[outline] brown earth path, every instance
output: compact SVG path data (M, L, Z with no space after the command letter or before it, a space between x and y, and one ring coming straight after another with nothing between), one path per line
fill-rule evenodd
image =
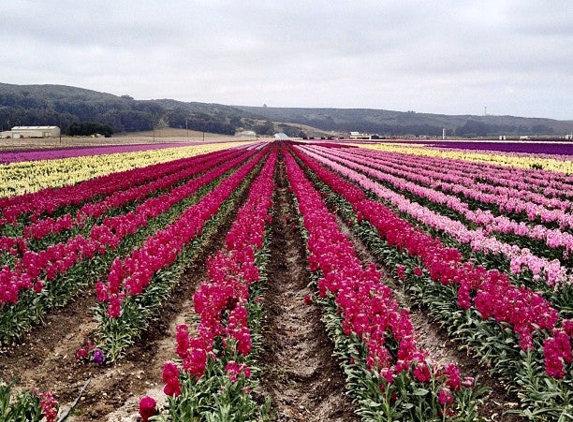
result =
M261 358L263 370L262 388L271 397L278 421L345 421L359 421L349 397L345 395L344 376L333 355L333 346L328 338L325 327L321 320L321 309L315 304L307 305L304 301L304 296L313 292L308 288L309 274L306 264L306 249L302 238L294 223L295 209L289 197L284 166L280 165L277 180L278 189L275 199L272 232L271 252L268 269L268 284L265 299L265 314L267 318L263 334L263 352Z

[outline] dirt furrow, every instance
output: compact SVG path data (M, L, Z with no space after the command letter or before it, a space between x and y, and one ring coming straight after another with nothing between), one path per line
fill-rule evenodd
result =
M304 296L312 293L308 287L309 275L306 265L305 246L299 232L294 227L294 209L289 197L283 173L278 180L279 190L275 200L275 211L272 224L271 254L268 269L268 284L265 299L266 322L263 334L263 350L261 358L263 369L262 387L266 394L270 395L278 421L355 421L360 420L353 413L354 406L345 394L343 374L332 354L333 347L327 336L325 327L321 320L321 310L316 304L305 305Z

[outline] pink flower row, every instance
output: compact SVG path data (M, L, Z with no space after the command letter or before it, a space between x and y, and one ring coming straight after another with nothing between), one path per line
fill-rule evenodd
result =
M542 205L550 210L556 208L564 211L572 209L571 201L559 199L563 196L573 198L572 178L562 178L560 174L553 172L545 173L552 178L547 180L534 177L540 171L496 166L483 163L477 164L468 161L419 156L414 154L387 153L364 149L353 150L354 155L367 157L391 166L398 171L403 170L411 172L412 179L425 184L433 188L440 188L445 191L455 191L461 187L474 188L473 191L479 191L492 196L484 195L482 199L498 202L498 196L502 197L501 210L518 212L523 211L524 200ZM478 181L487 179L488 183ZM562 179L559 183L554 179Z
M399 193L387 188L371 179L366 175L349 168L346 162L340 163L331 160L324 155L319 155L314 152L315 148L304 148L305 152L320 162L328 166L357 183L364 188L374 193L379 197L391 203L401 211L410 215L417 220L430 227L445 232L461 243L470 244L473 250L484 252L495 255L502 254L510 260L511 269L514 274L520 273L523 266L531 271L535 279L543 277L548 284L552 286L571 282L573 276L569 274L567 269L556 259L551 261L535 255L528 249L502 242L491 236L487 236L482 229L470 230L460 222L434 212L416 202L412 202ZM368 172L372 170L366 167L364 171Z
M486 180L495 185L505 186L516 189L534 192L543 191L543 194L549 197L558 199L564 196L569 199L573 199L573 175L564 174L559 172L512 167L481 162L474 162L462 159L456 159L419 156L415 154L395 154L417 163L416 166L426 166L432 169L443 169L447 172L460 170L470 176L478 175L479 179ZM370 154L370 151L363 150L363 154ZM570 160L570 156L563 159ZM555 158L554 155L546 158Z
M563 200L553 197L549 198L546 191L542 194L537 192L544 188L534 184L528 185L530 190L520 190L483 183L476 183L476 177L491 177L489 169L474 169L473 173L467 174L455 168L448 168L446 162L439 162L441 171L434 171L430 165L413 156L403 156L384 154L375 155L371 153L365 156L363 152L354 152L357 157L367 157L373 160L374 168L388 170L388 165L399 169L399 176L424 184L434 189L439 189L445 192L452 192L485 203L497 205L501 213L513 212L518 213L523 212L528 215L529 221L535 221L539 218L543 222L559 221L563 228L569 227L573 220L573 216L565 211L573 207L572 202L568 200ZM569 250L573 247L572 236L559 230L551 230L542 225L531 227L523 223L518 223L504 216L494 217L489 211L483 212L478 211L474 214L470 213L465 217L481 225L495 225L490 230L505 233L512 233L534 239L547 241L548 246L552 248L563 247ZM542 205L537 205L531 202L536 202ZM378 165L383 162L383 167ZM503 184L503 179L498 181Z
M335 160L356 170L362 171L377 179L390 183L398 189L403 190L449 208L461 214L468 220L484 227L484 234L497 233L514 234L519 236L544 242L551 249L564 248L564 259L568 259L570 254L573 250L573 234L557 229L550 229L542 225L529 226L523 222L519 223L503 215L495 216L489 211L475 210L470 209L469 205L453 195L449 195L435 189L422 186L408 180L414 180L419 183L430 184L430 178L422 175L417 177L413 168L406 165L404 169L397 172L384 163L351 153L332 151L316 148L322 153ZM567 213L561 210L549 210L544 207L527 202L522 202L526 212L531 215L533 220L539 215L542 221L554 221L554 217L548 217L560 214L559 221L569 227L568 220L573 226L573 214ZM515 197L510 199L480 192L475 188L478 186L468 187L455 184L454 192L485 203L495 203L502 209L505 202L509 200L516 201ZM439 184L443 189L446 183Z
M184 324L177 327L176 339L177 343L176 352L182 360L182 368L193 377L201 378L204 374L209 356L217 358L213 350L215 337L222 337L224 348L230 347L229 341L232 339L240 355L247 355L251 349L251 334L248 325L247 303L249 299L249 289L252 283L258 282L260 277L259 270L255 264L256 254L263 246L266 227L271 221L270 212L274 188L273 177L277 159L276 148L273 148L260 174L251 186L247 200L238 212L237 217L226 237L226 250L222 250L207 260L208 280L203 283L194 295L194 308L200 319L195 335L191 337L188 326ZM181 387L179 377L180 371L176 364L169 362L164 365L163 380L166 384L165 393L172 396L180 395ZM243 374L248 378L250 374L250 367L232 361L227 364L226 369L231 382L235 382L238 375Z
M501 323L508 323L519 338L520 347L524 350L531 350L533 346L533 336L538 335L547 340L545 350L545 362L548 375L558 378L564 376L563 363L568 361L562 358L570 353L571 348L569 337L573 332L573 323L567 320L561 321L562 328L558 328L559 318L558 312L538 293L526 288L511 285L507 275L496 270L487 270L468 261L464 262L458 249L446 248L438 238L434 238L420 229L401 219L388 208L379 202L365 199L357 192L357 187L319 164L308 156L297 154L311 170L325 183L351 203L359 218L369 221L377 230L379 234L390 246L407 253L410 257L419 259L431 279L444 285L458 285L458 306L463 309L468 309L474 306L480 313L484 319L492 318ZM567 334L568 341L559 343L559 347L553 347L556 340L550 340L552 334L562 339L563 333ZM424 273L420 271L416 275L420 276Z
M201 234L205 223L218 212L221 205L248 175L262 158L262 153L258 152L257 156L220 183L216 188L205 196L196 204L186 209L178 219L164 229L158 231L152 236L146 239L141 247L133 251L129 256L122 260L118 258L112 264L106 283L101 281L95 285L99 302L109 302L107 314L109 318L118 318L121 313L121 306L126 297L141 294L150 283L154 274L161 269L173 263L185 245Z
M88 238L78 235L63 242L53 245L42 251L36 252L28 250L23 253L22 258L17 259L13 267L3 266L0 270L0 303L17 303L19 291L33 288L38 293L42 291L45 280L50 281L54 280L57 275L63 274L74 265L82 260L92 258L96 253L103 254L109 249L114 249L126 235L135 233L141 227L146 225L148 219L156 217L167 210L181 200L194 194L199 188L221 176L235 166L252 156L253 152L245 152L244 154L212 170L200 177L192 180L166 194L146 200L133 211L126 214L103 219L102 224L93 226Z
M0 227L7 223L14 223L21 214L29 215L32 222L36 221L43 214L51 214L61 206L78 205L98 195L108 196L119 190L123 190L156 178L160 175L165 175L179 171L188 167L197 160L197 157L191 157L145 167L144 169L138 168L111 174L87 180L78 184L56 188L47 188L37 192L20 195L14 197L0 198L0 208L1 212Z

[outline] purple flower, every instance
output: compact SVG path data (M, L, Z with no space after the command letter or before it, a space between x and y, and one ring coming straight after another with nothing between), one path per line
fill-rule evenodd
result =
M104 364L105 358L104 354L102 350L98 348L95 348L93 352L93 360L100 365Z

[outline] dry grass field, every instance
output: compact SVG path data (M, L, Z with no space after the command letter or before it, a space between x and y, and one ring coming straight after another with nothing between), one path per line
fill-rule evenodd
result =
M98 137L76 137L62 136L62 138L39 138L0 139L0 150L16 150L23 149L54 148L88 146L128 144L139 144L171 142L198 142L202 141L209 142L221 140L251 140L247 138L181 129L167 128L152 131L120 134L108 138Z

